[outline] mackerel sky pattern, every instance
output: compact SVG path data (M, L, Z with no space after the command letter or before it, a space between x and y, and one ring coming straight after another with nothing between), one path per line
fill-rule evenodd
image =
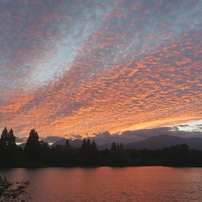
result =
M140 128L173 125L202 119L202 47L201 43L202 35L202 0L77 0L1 0L0 5L0 92L0 128L13 128L16 135L26 136L33 127L44 137L52 135L71 137L71 135L83 135L107 131L114 133L119 131L132 130Z

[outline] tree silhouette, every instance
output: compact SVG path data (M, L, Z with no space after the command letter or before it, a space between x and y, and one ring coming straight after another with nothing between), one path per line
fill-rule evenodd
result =
M81 149L82 151L86 151L87 145L86 139L84 139L82 144Z
M67 138L65 144L66 147L70 146L69 141Z
M98 160L99 156L98 151L95 141L92 142L92 145L89 138L86 142L86 139L84 139L82 145L80 149L80 155L82 160L82 164L90 166L88 165L94 165L98 163L99 159Z
M83 163L84 165L89 163L89 158L88 151L89 149L88 148L86 139L84 139L82 145L80 149L80 153L82 165Z
M49 147L47 142L45 142L42 140L40 140L39 143L40 148L40 152L48 152L49 151Z
M94 153L98 151L95 141L93 139L92 146L92 152Z
M31 198L30 194L26 191L26 189L29 184L29 182L28 181L16 182L10 182L5 178L0 177L0 201L19 201L19 200L26 201Z
M8 145L11 146L16 146L15 140L16 140L15 136L14 136L12 128L11 128L8 134Z
M38 160L39 155L40 151L40 143L38 133L34 130L36 129L32 129L30 133L26 143L25 146L24 150L24 154L27 160L32 160L30 161L36 160L34 161Z
M1 148L4 148L5 149L7 143L8 135L8 131L6 127L5 127L3 131L2 132L1 138L0 141Z
M189 150L188 149L188 145L186 144L181 144L179 145L174 145L170 147L167 153L164 158L164 162L165 160L166 162L169 166L180 166L187 165L188 163L188 154Z
M99 161L99 152L96 145L95 141L93 140L91 147L92 162L93 164L97 164Z
M15 140L15 136L13 135L13 131L11 128L9 132L8 131L6 127L5 127L2 133L0 143L1 141L1 146L5 147L8 146L16 146Z
M116 151L117 147L115 142L113 142L111 146L111 151Z
M6 126L2 132L1 138L0 141L0 158L2 161L2 163L6 164L10 162L10 164L13 159L17 154L17 147L15 141L15 137L13 133L13 131L14 130L10 129L9 133L7 129Z

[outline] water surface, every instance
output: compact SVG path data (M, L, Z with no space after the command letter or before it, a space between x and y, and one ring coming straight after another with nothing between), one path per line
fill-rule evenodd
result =
M53 202L75 201L77 202L92 201L100 202L117 201L123 202L124 201L132 202L137 201L165 201L201 201L202 197L202 168L181 168L159 167L131 167L121 168L100 167L96 168L50 168L30 169L18 168L6 170L0 170L0 175L5 176L10 180L15 181L30 180L29 192L31 193L33 199L29 201L46 201Z

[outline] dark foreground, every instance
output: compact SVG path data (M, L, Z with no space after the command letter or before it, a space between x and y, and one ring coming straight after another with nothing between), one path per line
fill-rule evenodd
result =
M160 150L149 150L145 149L141 150L129 149L125 149L119 145L112 146L111 150L106 149L98 151L94 144L84 142L81 148L75 148L69 145L63 145L65 146L58 145L50 149L49 147L42 147L39 151L32 154L31 151L28 156L25 150L17 147L15 152L12 156L8 150L7 153L1 153L0 158L1 158L0 165L2 167L24 167L28 168L41 167L58 167L62 166L67 167L74 167L79 166L83 167L98 166L169 166L184 167L188 166L197 167L202 167L202 151L194 150L190 150L186 144L172 146L169 148L164 148Z
M194 150L190 150L187 144L176 145L166 148L155 150L151 150L145 149L141 150L129 149L124 149L123 145L121 144L112 143L111 148L112 149L98 150L95 141L91 142L89 140L84 139L81 148L76 148L72 147L67 138L65 145L57 145L54 147L50 148L48 144L42 140L40 140L37 132L33 128L31 131L25 145L24 149L16 145L12 129L8 132L6 128L5 128L2 133L0 141L0 167L62 167L60 166L69 167L74 167L79 166L83 167L96 166L171 166L182 167L187 166L198 167L202 167L202 151Z

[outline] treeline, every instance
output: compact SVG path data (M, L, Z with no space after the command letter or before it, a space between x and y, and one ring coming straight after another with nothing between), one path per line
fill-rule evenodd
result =
M187 144L176 145L169 148L164 148L160 150L151 150L145 149L141 150L129 149L124 149L123 145L121 144L112 143L111 148L112 149L98 150L95 141L92 141L84 139L81 148L76 148L72 147L67 138L65 145L57 145L50 148L48 144L42 140L40 140L37 132L33 129L31 130L24 149L16 145L15 138L12 128L9 132L5 127L0 138L0 167L35 167L58 166L64 166L68 167L79 166L202 166L202 151L194 150L190 150Z

